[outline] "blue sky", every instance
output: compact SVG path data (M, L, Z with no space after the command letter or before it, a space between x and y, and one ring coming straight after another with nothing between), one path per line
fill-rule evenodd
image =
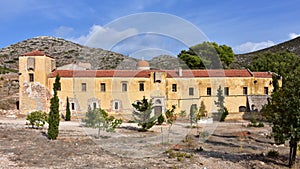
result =
M152 53L163 53L176 55L180 50L185 49L190 45L196 44L206 40L217 42L219 44L225 44L232 47L236 53L244 53L280 43L294 38L300 34L300 12L299 8L300 4L300 0L290 0L286 1L278 0L265 0L261 1L257 0L248 1L230 0L117 0L93 0L50 0L8 0L4 1L0 1L0 39L0 48L2 48L26 39L38 36L52 36L64 38L75 42L94 47L99 47L129 55L141 54L146 51L152 49ZM149 17L154 13L148 13L145 17L145 12L156 12L153 14L159 14L154 19ZM188 42L183 38L190 38L194 40Z

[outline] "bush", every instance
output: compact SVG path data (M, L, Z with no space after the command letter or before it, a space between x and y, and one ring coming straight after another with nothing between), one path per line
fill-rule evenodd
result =
M256 120L249 120L252 122L248 124L248 127L264 127L264 123L260 122L257 124Z
M48 116L47 116L46 112L39 111L35 111L31 113L27 116L26 120L30 121L28 122L30 123L26 123L26 125L31 125L31 128L36 128L43 127L47 121Z
M220 122L223 122L229 113L226 107L224 107L223 113L221 115Z
M268 157L272 157L275 158L279 156L279 152L275 150L270 150L267 154Z
M260 123L256 126L259 127L264 127L264 124L262 122L258 122Z
M165 122L165 119L163 115L162 114L158 117L157 124L160 125L164 122Z

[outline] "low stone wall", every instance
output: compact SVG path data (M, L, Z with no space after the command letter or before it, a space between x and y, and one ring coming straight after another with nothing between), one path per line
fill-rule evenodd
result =
M256 112L230 112L228 116L226 117L225 121L228 120L250 120L254 118L255 119L259 121L263 119L262 115L260 114L262 113Z
M16 110L6 110L0 109L0 115L3 116L11 118L16 118L19 113L19 110L14 109Z

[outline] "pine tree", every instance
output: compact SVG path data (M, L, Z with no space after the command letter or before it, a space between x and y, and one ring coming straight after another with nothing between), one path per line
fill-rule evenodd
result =
M70 105L68 97L67 96L67 100L66 111L66 119L64 120L69 121L71 120L71 118Z
M51 98L50 103L50 110L48 122L49 123L48 132L48 137L50 140L54 140L57 138L59 131L59 124L60 120L59 111L59 100L57 94L57 90L59 90L61 86L60 81L60 77L57 73L56 79L55 77L55 82L53 85L54 96Z
M135 109L133 113L134 120L138 123L138 125L142 127L142 131L146 131L151 128L155 124L158 117L152 115L152 109L153 109L151 101L149 103L145 96L144 96L142 100L137 101L137 102L132 104L132 105Z
M224 105L225 101L224 101L225 99L223 95L223 89L222 91L221 87L220 85L217 91L217 95L218 101L215 101L215 104L218 108L218 115L221 115L221 117L219 121L224 121L226 117L228 114L228 112Z

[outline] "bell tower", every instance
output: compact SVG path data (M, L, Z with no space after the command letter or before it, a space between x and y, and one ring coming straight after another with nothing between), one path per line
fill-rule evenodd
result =
M56 68L54 59L39 51L33 51L28 53L22 54L19 58L19 106L21 114L27 114L33 111L38 110L47 111L47 100L50 93L48 89L49 84L48 83L48 77L51 72Z

